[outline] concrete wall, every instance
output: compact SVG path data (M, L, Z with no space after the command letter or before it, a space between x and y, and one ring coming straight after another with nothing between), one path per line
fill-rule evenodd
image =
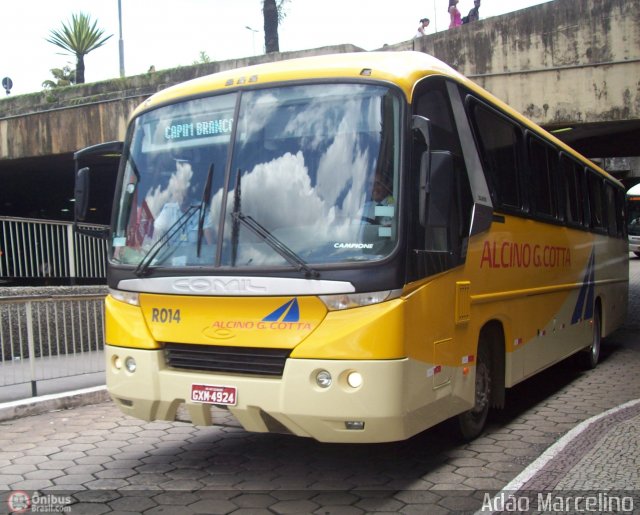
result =
M414 41L412 46L417 50L432 54L448 63L506 102L538 123L545 125L640 119L640 0L556 0L538 6L485 20ZM407 48L407 43L390 48Z
M69 153L90 145L112 140L124 139L129 114L146 98L156 92L169 86L198 77L222 71L270 61L289 59L314 55L363 51L352 45L341 45L297 52L279 53L165 70L142 75L58 89L3 99L0 100L0 160L6 160Z

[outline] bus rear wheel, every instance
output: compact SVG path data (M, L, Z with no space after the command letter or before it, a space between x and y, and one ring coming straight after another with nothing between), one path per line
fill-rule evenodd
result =
M581 355L583 367L587 369L594 369L598 365L601 348L601 322L600 311L597 305L596 307L592 321L592 341L590 346L585 349Z
M477 358L476 366L475 389L475 399L474 406L469 410L457 416L458 428L461 437L466 440L472 440L481 434L485 426L490 406L492 379L490 354L487 345L480 342Z

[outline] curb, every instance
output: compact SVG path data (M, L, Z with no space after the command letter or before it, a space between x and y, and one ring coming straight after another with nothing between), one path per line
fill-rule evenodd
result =
M549 488L553 490L555 485L535 485L535 479L544 474L546 468L553 465L556 460L563 461L563 453L570 452L572 444L581 439L586 439L588 444L592 446L594 442L606 436L608 430L597 426L612 421L616 423L638 415L636 413L640 408L640 399L635 399L610 409L583 421L566 433L557 441L548 448L535 460L496 494L489 505L496 506L494 500L508 498L519 491L525 491L529 488L533 490ZM484 514L489 515L502 512L481 509L476 511L474 515ZM577 460L569 460L570 468L576 464Z
M109 401L110 397L105 386L99 386L56 394L48 395L0 404L0 422L11 420L17 418L36 415L56 410L63 410L91 404L96 404Z

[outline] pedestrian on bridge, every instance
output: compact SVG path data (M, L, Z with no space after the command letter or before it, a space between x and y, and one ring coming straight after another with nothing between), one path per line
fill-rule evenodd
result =
M464 24L472 22L480 20L479 19L479 10L481 2L481 0L474 0L474 6L469 12L467 16L462 18L463 25Z
M422 18L419 25L415 38L421 37L426 35L426 30L430 23L430 22L429 18Z
M461 14L457 6L460 0L449 0L449 4L448 11L450 15L450 23L449 28L455 28L461 26L462 24Z

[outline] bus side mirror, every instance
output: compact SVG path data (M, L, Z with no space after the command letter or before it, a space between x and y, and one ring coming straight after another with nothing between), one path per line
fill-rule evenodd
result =
M80 221L81 222L86 220L88 208L90 185L90 171L89 167L83 167L76 172L75 185L75 190L74 194L75 198L75 205L74 214L76 222Z
M119 141L111 141L84 148L75 152L73 156L76 170L74 192L75 199L74 214L74 223L75 231L79 234L99 238L107 238L109 234L109 229L106 224L91 224L85 223L89 215L89 204L93 205L97 199L102 206L107 202L112 203L119 161L123 151L123 143ZM94 166L93 172L99 174L94 179L93 188L100 190L91 197L91 183L90 179L91 171L88 166L81 166L86 163ZM108 176L105 182L105 172Z

